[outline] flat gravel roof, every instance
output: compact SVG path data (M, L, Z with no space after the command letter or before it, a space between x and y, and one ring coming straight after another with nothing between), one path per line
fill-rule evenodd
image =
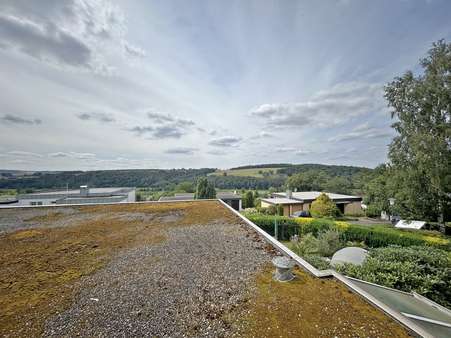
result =
M272 280L273 267L270 262L278 253L239 218L217 201L191 201L187 202L135 203L124 204L0 209L0 223L3 231L0 236L0 337L51 336L99 336L216 337L331 336L408 337L404 328L351 292L339 281L331 279L321 280L295 268L296 279L288 284Z

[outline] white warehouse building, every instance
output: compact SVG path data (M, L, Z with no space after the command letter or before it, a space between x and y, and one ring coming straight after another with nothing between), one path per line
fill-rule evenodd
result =
M85 185L80 187L80 189L74 190L54 191L34 193L18 195L17 200L11 203L0 205L0 207L21 206L54 205L69 204L115 203L134 202L136 201L136 189L134 188L121 187L103 188L90 188Z

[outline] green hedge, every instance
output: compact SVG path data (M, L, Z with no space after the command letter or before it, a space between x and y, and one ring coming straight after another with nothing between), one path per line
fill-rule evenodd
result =
M260 215L255 215L251 214L245 216L273 237L274 235L275 226L274 226L276 219L278 226L278 236L279 240L289 240L291 236L300 234L300 230L299 225L294 219L287 217L282 216Z
M376 248L379 247L384 247L389 245L410 246L427 244L426 241L410 233L397 230L393 231L392 229L355 225L350 225L348 228L341 232L341 236L344 241L364 241L367 246Z
M320 232L328 230L334 227L334 221L327 219L314 219L310 221L297 221L296 219L283 216L278 216L254 214L249 214L245 216L273 237L274 235L275 220L277 220L278 230L278 236L279 240L289 240L292 235L303 235L309 233L311 233L316 236Z
M272 236L274 236L274 222L277 218L278 228L278 236L279 240L289 240L291 236L296 234L301 236L308 233L311 233L316 236L321 232L331 229L335 229L339 231L341 235L341 239L346 242L351 241L365 242L366 245L373 248L384 247L391 245L397 245L401 246L428 245L451 251L451 244L449 240L444 237L437 236L433 236L419 232L415 232L379 226L369 226L350 224L346 222L337 222L327 219L298 219L281 216L252 214L246 216L252 221Z

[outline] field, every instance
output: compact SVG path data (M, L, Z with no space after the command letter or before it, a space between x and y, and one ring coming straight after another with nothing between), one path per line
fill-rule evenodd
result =
M273 337L275 333L281 337L291 337L297 334L311 336L358 336L367 331L379 337L407 337L405 330L382 313L349 291L337 281L316 279L301 271L296 272L296 281L285 284L273 282L271 260L276 252L216 200L190 202L126 204L73 207L43 207L0 210L0 333L1 337L19 337L42 336L51 337L74 336L208 336Z
M227 176L248 176L253 177L262 178L266 176L272 176L277 175L277 170L281 168L250 168L248 169L240 169L222 170L218 170L212 173L208 174L209 176L211 175L220 176L224 175L225 172Z

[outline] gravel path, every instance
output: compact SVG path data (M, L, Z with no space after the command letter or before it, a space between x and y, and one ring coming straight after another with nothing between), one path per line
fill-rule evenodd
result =
M44 335L51 337L71 336L118 337L188 337L217 337L230 336L233 330L229 323L243 311L239 306L247 297L246 293L257 270L271 260L271 255L263 249L264 243L256 240L245 228L235 224L210 224L168 229L168 239L161 244L137 248L121 253L104 269L82 280L79 286L80 291L69 309L55 316L47 321Z

